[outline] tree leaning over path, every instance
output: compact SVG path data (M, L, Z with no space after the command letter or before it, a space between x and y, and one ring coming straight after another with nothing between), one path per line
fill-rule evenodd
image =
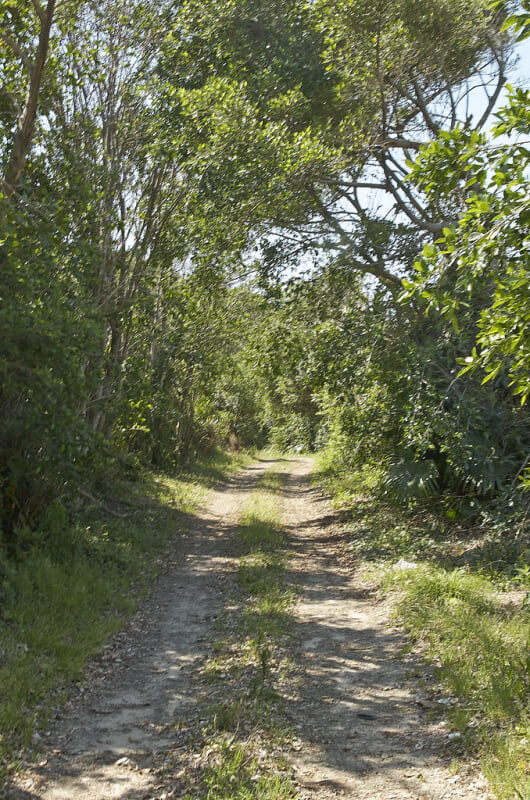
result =
M366 274L393 292L400 291L400 276L409 271L422 240L435 238L459 214L460 204L435 202L407 180L407 159L413 160L424 144L460 123L477 132L484 127L503 86L510 57L510 38L500 30L502 15L482 0L430 2L373 3L360 0L304 4L299 2L257 4L251 0L226 4L212 0L202 4L184 3L166 40L166 66L174 116L182 128L190 190L189 209L209 207L209 230L213 246L231 245L238 253L256 245L266 267L272 269L288 256L303 261L311 252L319 263L331 263L345 272ZM480 111L471 113L469 103L473 97ZM208 236L197 221L198 236Z

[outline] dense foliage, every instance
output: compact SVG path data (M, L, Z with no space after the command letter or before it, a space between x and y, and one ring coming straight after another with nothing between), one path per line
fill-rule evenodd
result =
M343 469L369 461L383 465L389 488L403 498L433 493L457 493L472 501L528 486L529 423L526 408L530 361L528 255L528 91L514 87L489 139L484 133L511 66L511 26L524 37L528 14L510 14L507 4L454 0L373 4L365 0L173 3L66 0L41 4L7 0L0 11L0 127L2 186L0 201L0 410L0 521L4 556L22 555L37 541L49 540L87 494L103 492L108 470L134 470L139 462L172 469L217 444L246 447L272 442L282 448L328 448Z

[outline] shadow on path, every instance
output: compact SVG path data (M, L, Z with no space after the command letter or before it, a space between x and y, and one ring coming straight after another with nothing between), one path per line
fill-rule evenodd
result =
M364 585L336 515L330 512L319 492L309 483L310 462L301 459L288 478L283 492L286 548L290 554L289 581L300 588L294 630L297 647L296 669L299 690L288 702L288 715L305 745L293 756L300 784L320 798L343 796L357 800L375 800L379 798L419 799L466 798L470 800L484 800L491 796L481 776L471 777L468 785L463 784L447 769L455 753L448 739L441 706L429 718L417 701L426 698L433 683L432 673L416 654L409 653L410 645L404 633L390 626L383 606L369 586Z

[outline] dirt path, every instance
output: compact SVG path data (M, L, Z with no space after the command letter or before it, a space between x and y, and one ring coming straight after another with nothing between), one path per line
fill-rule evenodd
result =
M90 671L90 677L69 704L47 738L40 766L25 774L7 792L7 797L22 800L138 800L157 796L159 756L171 742L171 733L175 724L195 713L197 689L195 670L200 663L219 605L223 585L232 569L229 547L240 509L258 477L270 464L259 462L211 493L208 507L197 515L177 542L170 569L160 580L151 598L109 648L108 657Z
M390 627L387 610L363 584L345 547L344 537L319 492L311 488L309 478L311 462L301 458L294 463L287 484L283 519L290 537L292 581L302 588L296 614L299 647L298 668L300 695L290 712L293 722L301 727L304 745L294 758L298 779L312 797L323 799L341 797L359 800L487 800L492 797L482 776L470 765L455 775L449 768L456 754L442 718L432 722L420 704L429 705L429 672L414 655L403 655L407 642L403 633Z
M407 643L402 633L389 627L384 608L360 582L350 562L338 526L319 493L310 487L310 459L292 459L282 502L290 556L290 579L300 587L295 623L296 643L296 690L288 701L288 714L300 737L292 757L301 797L323 799L345 797L357 800L443 800L486 800L491 797L481 776L470 769L454 775L448 767L455 753L443 721L429 722L417 700L428 696L428 688L421 688L421 679L429 680L427 671L411 656L399 657ZM170 790L172 775L161 778L160 766L175 724L197 714L198 668L210 638L216 614L221 609L224 586L232 580L234 566L230 544L240 509L258 477L271 464L262 460L213 493L207 509L196 516L178 544L171 567L160 581L151 599L117 638L55 724L46 741L40 766L22 775L5 795L20 800L135 800L181 796L176 775Z

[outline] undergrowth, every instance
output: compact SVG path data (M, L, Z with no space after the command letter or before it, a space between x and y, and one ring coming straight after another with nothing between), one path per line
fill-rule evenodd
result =
M204 498L207 486L236 469L249 458L218 453L206 464L199 463L195 469L173 477L144 472L130 480L114 478L106 489L104 499L91 494L68 517L60 507L50 514L47 529L27 533L24 545L14 558L0 558L0 778L16 768L25 751L61 700L70 683L79 678L89 659L98 653L109 636L122 625L165 562L164 556L171 541L186 524L186 519Z
M530 688L530 607L527 601L530 584L528 524L522 515L515 519L510 509L476 509L462 514L463 503L457 498L439 498L398 505L385 493L382 470L369 466L349 474L341 474L322 458L315 476L334 500L354 552L380 582L394 602L396 613L424 656L433 664L442 689L450 694L450 702L445 706L448 724L460 734L463 753L480 757L489 782L499 798L523 800L530 798L530 739L529 716Z
M317 460L313 477L331 497L347 532L352 550L364 561L379 563L392 562L402 558L432 563L448 568L465 567L468 571L481 574L493 581L498 589L525 588L530 591L530 520L523 508L515 509L509 499L505 504L489 505L470 497L441 496L402 503L397 502L386 490L385 472L380 466L367 464L356 470L345 471L334 467L323 452Z

